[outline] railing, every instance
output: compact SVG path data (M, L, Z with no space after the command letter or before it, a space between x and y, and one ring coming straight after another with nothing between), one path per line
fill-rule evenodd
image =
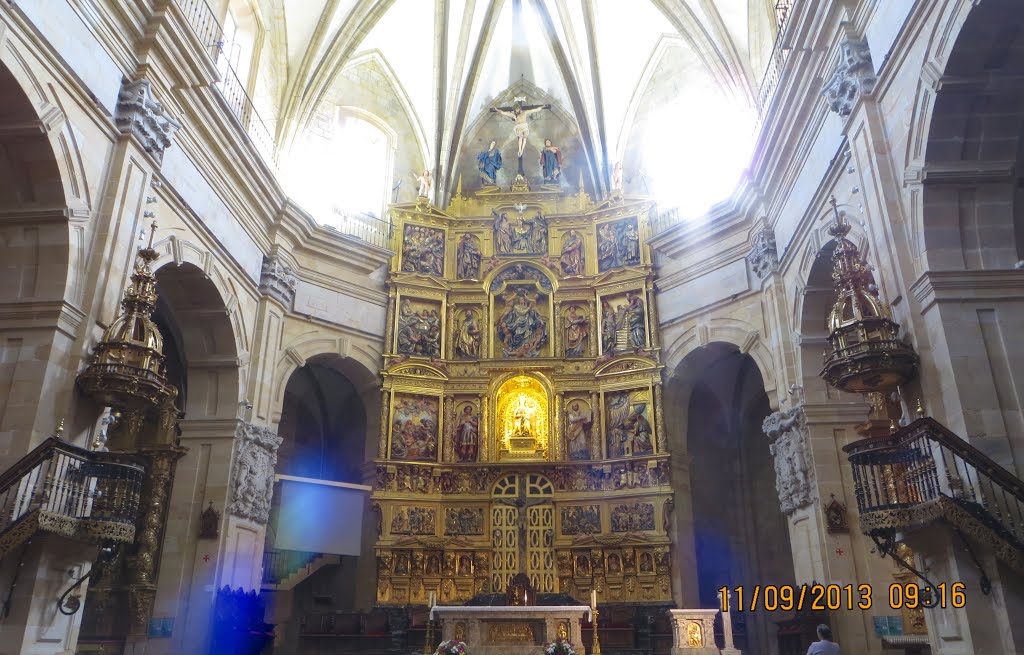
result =
M780 80L787 55L782 43L782 38L792 12L792 8L795 0L777 0L774 7L777 27L776 39L771 53L759 88L757 101L759 114L762 121L774 95Z
M333 216L330 222L325 223L328 228L357 238L380 248L387 249L391 247L392 223L388 220L383 220L367 213L352 214L338 208L332 210Z
M877 520L877 516L890 516L895 523L886 524L887 528L912 527L898 525L929 517L927 513L916 517L913 510L938 501L948 501L963 509L1019 549L1024 549L1024 482L932 419L922 418L888 437L864 439L844 446L852 466L856 498L863 526L881 526L886 522Z
M33 516L46 515L46 521L39 521L67 536L95 540L132 541L138 512L144 469L141 465L117 460L115 455L90 451L69 444L55 437L50 437L0 476L0 536L5 534ZM1 540L6 546L12 540Z
M680 219L679 207L676 207L661 211L656 208L651 214L651 231L653 235L659 234L671 227L679 223Z
M277 155L273 135L256 110L246 90L227 58L227 54L224 49L223 28L205 0L175 0L189 24L204 47L209 50L216 63L222 79L216 85L230 111L239 122L242 128L271 167L276 167Z
M245 85L239 80L233 68L229 65L224 65L222 69L222 78L217 85L226 104L231 112L237 119L263 157L272 167L276 166L276 150L273 136L258 113L245 89ZM226 57L226 52L218 51L218 57Z
M262 580L264 584L278 584L308 565L322 555L317 553L283 550L265 549L263 557L263 573Z

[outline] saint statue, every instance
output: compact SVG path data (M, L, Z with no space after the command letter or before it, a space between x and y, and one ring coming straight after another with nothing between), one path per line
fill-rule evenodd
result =
M492 214L495 220L494 226L495 236L495 251L500 254L510 254L513 250L513 230L508 217L507 213L503 212L499 215L496 211L492 209Z
M635 223L630 222L626 226L620 238L621 257L622 261L625 265L635 265L640 263L640 256L639 237Z
M481 333L475 317L472 311L467 310L459 327L456 338L455 347L456 355L462 358L473 359L479 358L480 350Z
M633 291L627 294L628 303L624 315L624 321L625 325L629 330L629 341L631 346L636 349L640 349L646 347L646 337L645 314L643 303L639 295Z
M502 168L502 158L500 150L496 146L496 142L492 139L487 150L480 152L477 156L481 182L484 186L494 186L496 183L496 172Z
M542 168L544 182L555 183L559 183L562 167L562 155L560 149L552 144L551 139L545 139L544 146L540 154L540 164Z
M614 311L608 301L602 301L602 354L610 354L614 353L617 343L617 333L618 325Z
M617 191L621 193L623 189L623 166L621 160L614 165L611 180L611 187L613 191Z
M598 252L599 270L604 271L619 266L616 238L610 223L606 223L598 229Z
M640 404L633 407L630 414L626 420L625 424L629 431L629 437L631 441L631 446L630 450L633 455L645 455L653 453L652 429L650 423L644 415L646 409L646 405Z
M537 311L535 298L529 298L524 290L521 289L513 293L505 293L506 308L498 319L497 325L499 338L503 344L503 357L535 357L539 355L541 347L547 343L547 322Z
M574 229L570 229L563 237L563 239L560 262L563 273L568 276L572 276L583 275L585 271L585 262L584 241L580 234Z
M579 401L573 401L566 416L566 441L569 460L587 460L591 459L590 446L590 432L592 424L592 414L588 411L581 411Z
M476 279L479 277L482 255L481 251L477 243L477 238L473 235L468 233L463 235L459 242L457 253L457 274L460 279Z
M478 418L473 412L473 406L465 406L456 426L454 437L454 449L459 462L475 462L477 458L478 448L479 423Z
M418 195L422 198L429 198L433 185L433 180L432 175L429 169L424 169L423 173L415 178L418 185Z
M569 309L565 317L563 326L565 331L565 355L567 358L578 357L582 357L586 355L586 347L589 334L590 319L586 316L580 316L577 305L572 305Z
M540 254L546 254L548 249L547 247L548 237L548 223L541 212L537 211L532 221L532 230L530 248L530 252Z

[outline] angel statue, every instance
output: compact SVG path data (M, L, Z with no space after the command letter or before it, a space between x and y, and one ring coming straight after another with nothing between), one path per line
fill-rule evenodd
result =
M416 176L416 181L418 185L418 196L422 198L429 198L433 185L433 181L432 174L429 169L424 169L421 175Z

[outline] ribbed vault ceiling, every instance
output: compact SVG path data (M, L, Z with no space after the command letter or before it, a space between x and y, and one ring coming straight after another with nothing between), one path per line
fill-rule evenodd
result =
M763 62L772 40L771 3L767 0L260 0L274 52L269 54L277 71L257 94L277 119L278 142L285 148L310 122L340 71L371 54L386 63L421 141L424 159L434 165L441 188L450 188L455 156L468 125L501 92L521 75L552 97L576 120L597 188L606 187L611 163L620 159L641 99L652 83L683 85L681 77L697 75L707 78L733 101L750 105ZM679 75L655 74L663 55L685 51L688 63L679 66Z

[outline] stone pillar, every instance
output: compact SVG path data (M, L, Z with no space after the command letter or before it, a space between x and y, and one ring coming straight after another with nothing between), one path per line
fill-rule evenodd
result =
M714 634L714 623L718 610L712 609L681 609L667 611L672 621L673 633L673 647L671 651L671 655L720 655L721 652L716 645Z

